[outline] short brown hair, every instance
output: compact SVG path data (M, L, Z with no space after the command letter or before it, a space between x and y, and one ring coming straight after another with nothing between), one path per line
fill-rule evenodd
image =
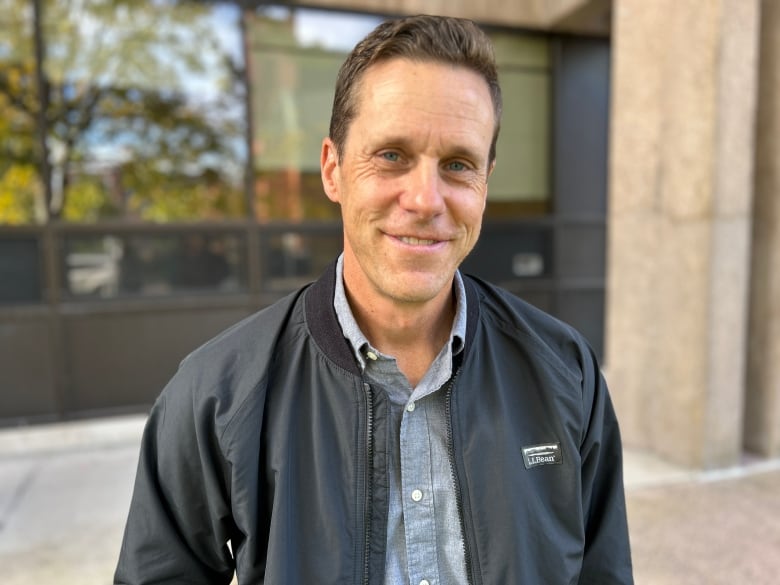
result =
M494 109L495 127L489 154L489 162L494 161L502 108L502 99L492 42L473 21L458 18L423 15L419 15L384 22L358 43L341 67L338 74L329 131L332 140L341 159L350 124L357 114L357 94L362 77L371 65L395 58L403 58L418 61L430 61L466 67L482 76L488 85Z

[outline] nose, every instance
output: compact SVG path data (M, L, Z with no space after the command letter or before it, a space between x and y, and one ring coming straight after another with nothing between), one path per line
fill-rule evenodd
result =
M408 182L401 199L402 207L423 217L434 217L442 213L445 208L445 201L443 189L446 187L440 175L438 162L429 160L420 160L408 174Z

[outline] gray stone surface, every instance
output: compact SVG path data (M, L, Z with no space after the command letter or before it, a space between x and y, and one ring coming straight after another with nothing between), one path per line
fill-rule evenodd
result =
M636 585L775 585L780 582L780 470L715 481L697 480L629 491L628 507Z
M780 457L780 269L780 198L780 83L780 37L777 33L780 22L780 0L766 0L762 5L761 24L762 28L761 43L759 115L757 127L757 154L756 158L753 245L751 273L750 325L750 346L747 374L745 441L749 448L770 457Z
M759 0L724 0L716 3L693 0L655 0L651 2L613 1L611 113L606 311L605 358L616 408L624 426L625 443L691 467L710 468L736 464L741 454L745 386L746 327L748 305L755 115L758 91Z

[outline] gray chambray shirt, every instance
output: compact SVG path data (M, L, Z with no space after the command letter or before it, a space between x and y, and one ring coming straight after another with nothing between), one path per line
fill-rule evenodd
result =
M462 351L466 325L466 295L460 272L455 273L456 313L449 339L417 386L413 388L398 368L395 358L383 354L371 346L357 324L348 303L343 284L343 255L337 261L334 307L345 337L350 343L363 372L371 384L387 392L391 405L391 456L389 460L390 484L385 585L455 585L467 583L463 542L447 442L444 386L452 375L453 356Z

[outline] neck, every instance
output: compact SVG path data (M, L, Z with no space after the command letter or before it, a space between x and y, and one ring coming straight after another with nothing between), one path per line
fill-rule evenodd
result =
M364 305L360 299L354 298L347 293L356 321L372 344L382 351L389 347L421 345L430 344L436 347L437 354L444 341L449 337L455 312L455 303L452 295L445 298L434 307L426 305L424 309L413 307L393 306L391 310L379 310L375 307Z
M455 313L455 299L451 288L444 294L423 304L398 302L391 299L376 299L372 302L368 302L357 295L350 294L349 285L345 281L345 292L356 321L371 344L382 352L395 358L401 371L407 378L413 387L418 383L449 338Z

